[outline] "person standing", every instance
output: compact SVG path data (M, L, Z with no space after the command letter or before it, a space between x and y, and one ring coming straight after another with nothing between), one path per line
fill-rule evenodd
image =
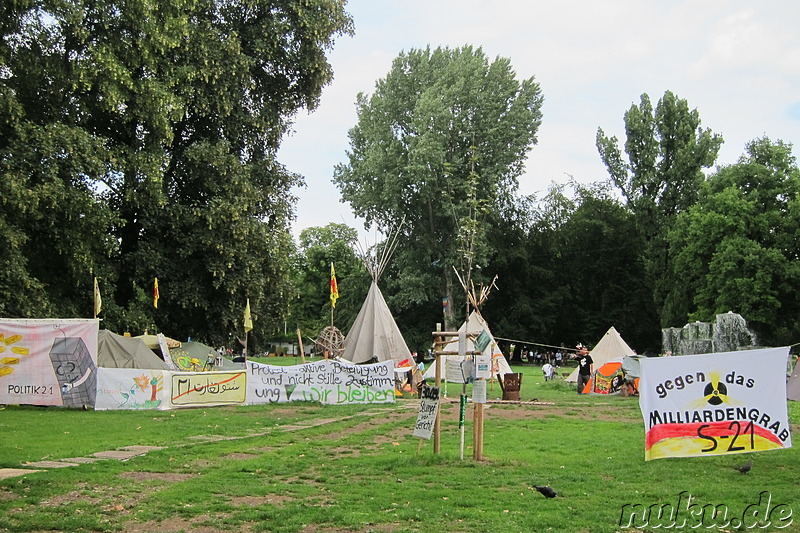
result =
M548 362L548 363L543 364L542 369L544 376L545 381L551 380L554 378L554 374L555 370L552 364Z
M582 394L585 387L593 374L593 360L589 354L588 349L584 346L578 344L578 355L577 353L578 369L577 393Z

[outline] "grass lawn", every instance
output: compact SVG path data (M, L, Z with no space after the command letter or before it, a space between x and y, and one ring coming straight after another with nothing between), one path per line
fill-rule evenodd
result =
M412 437L417 401L401 397L394 405L334 406L301 403L161 411L87 411L5 405L0 412L0 468L30 468L29 463L78 457L134 445L163 447L126 461L104 460L63 468L52 468L0 480L0 532L86 531L171 532L419 532L583 532L664 531L671 523L665 515L659 523L658 509L678 508L673 529L725 531L800 531L800 453L795 449L742 455L644 461L643 426L637 398L580 396L564 381L544 382L539 367L521 365L513 369L524 373L521 400L538 399L537 404L488 404L485 409L484 462L472 461L472 407L468 406L465 460L459 460L459 385L450 384L442 408L442 453L433 455L433 443ZM789 402L793 431L798 432L800 406ZM553 487L560 496L547 500L532 485ZM276 364L298 363L299 359L272 358L264 362ZM734 468L752 459L751 472L742 474ZM488 398L500 398L501 392L496 382L488 391ZM711 518L713 508L729 514Z

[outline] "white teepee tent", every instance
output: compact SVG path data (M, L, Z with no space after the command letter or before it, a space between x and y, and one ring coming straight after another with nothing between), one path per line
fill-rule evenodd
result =
M372 278L371 287L355 321L345 338L342 358L355 363L364 363L374 358L378 361L394 360L396 368L400 366L409 366L412 370L416 368L416 364L378 286L378 281L397 243L399 228L388 238L385 246L379 256L373 257L362 251L362 259Z
M492 357L492 375L513 373L512 369L502 353L485 320L477 310L473 310L470 315L468 320L463 323L459 329L459 332L479 333L486 331L489 338L489 342L482 353ZM458 351L458 339L455 338L443 346L443 351ZM431 364L424 375L425 379L435 379L435 365ZM476 348L473 340L468 337L465 347L466 351L474 351ZM446 365L445 360L442 365ZM445 358L451 356L442 356Z
M610 361L615 360L621 362L627 356L636 355L636 352L629 347L615 328L612 326L604 335L589 354L592 358L595 370L599 369L602 365ZM577 382L578 367L565 380L569 382Z
M343 358L354 363L364 363L375 357L379 362L393 359L396 367L402 362L411 359L411 353L389 309L376 281L374 279L357 318L345 338Z

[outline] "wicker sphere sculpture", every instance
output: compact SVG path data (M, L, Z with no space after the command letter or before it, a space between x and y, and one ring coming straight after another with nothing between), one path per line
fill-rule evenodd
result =
M325 355L326 352L329 359L330 358L340 357L344 352L344 336L340 330L333 326L328 326L321 331L317 338L315 343L316 353L319 355Z

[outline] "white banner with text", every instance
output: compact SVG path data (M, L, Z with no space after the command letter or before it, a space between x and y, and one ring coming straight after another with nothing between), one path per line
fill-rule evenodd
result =
M783 347L708 354L641 359L640 404L645 426L645 460L673 457L686 457L742 453L791 448L791 439L786 396L786 371L789 348Z
M0 319L0 404L24 404L75 407L94 406L97 377L97 357L99 321L94 319Z
M276 366L251 362L247 363L247 404L270 403L282 403L294 401L309 401L335 405L346 404L394 403L395 399L394 361L388 361L365 365L357 365L345 361L324 360L293 366Z

